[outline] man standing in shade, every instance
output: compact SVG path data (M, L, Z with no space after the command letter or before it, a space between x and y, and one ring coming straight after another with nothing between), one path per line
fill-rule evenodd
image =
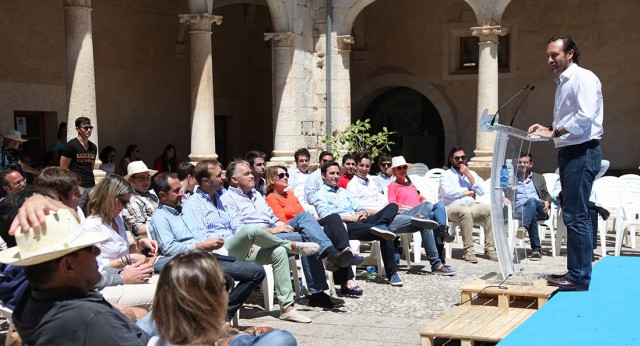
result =
M553 139L558 150L558 161L560 180L563 191L562 205L563 218L568 230L567 253L567 273L563 275L550 275L547 280L550 285L559 287L564 290L586 291L589 287L591 277L593 238L588 210L588 201L596 175L600 169L602 153L599 141L603 133L603 100L600 81L594 73L579 66L580 53L573 37L565 35L557 35L550 39L546 51L547 63L551 71L558 75L555 79L557 85L554 107L554 119L551 127L535 124L530 127L528 133Z
M93 127L89 118L85 117L80 117L75 120L76 130L78 134L77 137L67 142L62 151L62 155L60 161L60 167L71 171L77 174L81 179L80 186L84 189L79 202L79 207L84 211L88 200L89 194L95 185L95 181L93 169L97 153L97 146L88 139L92 133Z

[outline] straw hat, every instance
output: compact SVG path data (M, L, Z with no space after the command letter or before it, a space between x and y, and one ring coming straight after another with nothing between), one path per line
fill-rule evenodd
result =
M61 257L83 248L106 240L110 236L105 232L81 231L77 218L70 209L65 209L61 208L58 212L47 215L45 224L38 228L32 228L24 234L20 228L15 235L17 246L8 249L0 252L0 262L20 266L29 266L53 260Z
M388 175L392 175L393 173L393 168L398 168L396 167L407 165L409 169L410 168L414 165L412 164L408 164L403 156L397 156L392 158L392 162L391 167L386 170L388 171L386 171Z
M159 171L155 170L149 169L143 161L139 160L140 161L134 161L130 163L127 167L127 172L128 174L123 178L128 181L131 176L140 173L147 172L152 176L153 176Z
M10 130L3 135L4 138L11 139L21 142L25 142L28 140L22 138L21 132L13 129L11 130Z

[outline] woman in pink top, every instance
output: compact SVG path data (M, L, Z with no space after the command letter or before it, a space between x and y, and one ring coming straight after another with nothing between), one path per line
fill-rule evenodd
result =
M450 268L444 266L445 259L442 241L450 242L455 238L448 233L447 217L444 204L440 202L433 204L429 202L424 198L413 184L408 176L407 171L413 165L407 164L403 156L392 157L392 164L386 173L395 175L395 181L389 184L388 191L388 196L389 202L398 204L403 214L414 216L420 215L436 221L438 225L433 231L425 228L422 233L423 239L423 246L431 263L433 273L443 275L452 275L456 273Z

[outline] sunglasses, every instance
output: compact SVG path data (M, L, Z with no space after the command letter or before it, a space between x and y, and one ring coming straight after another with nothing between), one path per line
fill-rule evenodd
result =
M137 180L149 181L153 178L149 175L145 176L133 176L133 178Z
M280 179L282 179L286 176L288 178L289 178L289 174L287 173L280 173L276 176Z
M379 166L389 167L393 164L389 162L383 162L379 164L381 165Z
M78 127L84 130L85 131L93 130L94 128L94 126L87 125L87 126Z
M462 155L464 156L457 156L453 157L453 160L455 161L464 160L462 161L466 160L466 156Z
M401 166L395 167L395 169L400 170L405 170L409 167L407 165L403 165Z
M119 197L116 197L116 198L125 208L130 202L130 200L125 200Z
M21 179L10 184L15 187L22 185L20 184L26 184L27 180L28 179L25 178Z

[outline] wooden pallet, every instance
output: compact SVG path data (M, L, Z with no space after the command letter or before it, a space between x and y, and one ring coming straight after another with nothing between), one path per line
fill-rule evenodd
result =
M546 280L536 280L533 286L509 285L503 284L502 287L507 287L507 289L502 289L492 286L482 279L478 279L469 284L465 285L460 288L461 292L461 301L463 305L493 305L500 308L519 307L528 307L538 309L547 302L549 298L558 288L547 285Z
M420 330L421 346L434 346L434 338L459 340L462 346L473 346L476 341L489 342L497 343L505 337L514 329L532 315L535 311L534 309L512 308L502 308L490 306L462 305L456 308L439 319L435 322Z

